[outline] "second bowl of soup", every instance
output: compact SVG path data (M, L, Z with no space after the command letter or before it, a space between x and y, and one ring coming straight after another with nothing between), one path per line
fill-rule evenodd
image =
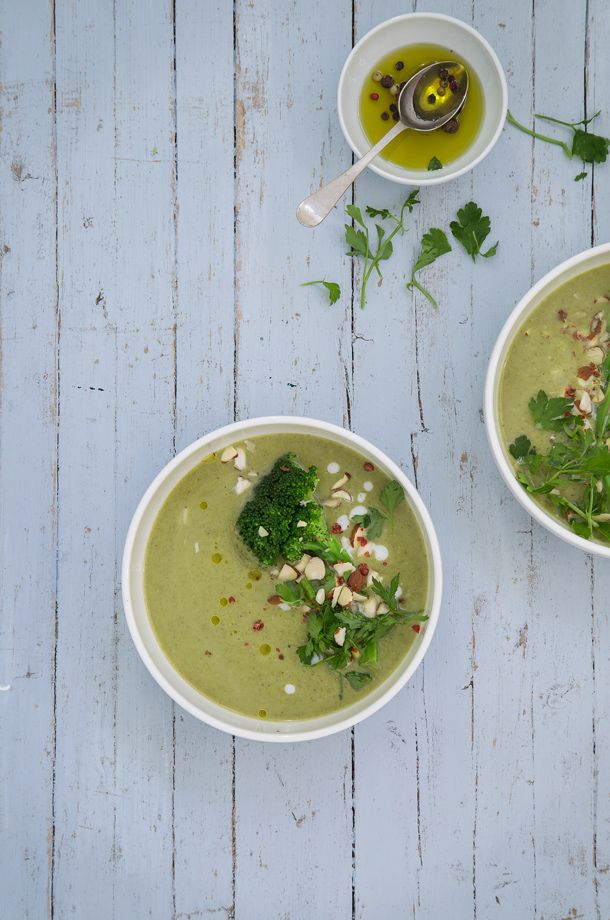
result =
M492 352L486 385L485 416L490 443L499 469L514 495L537 520L561 538L582 549L610 558L610 243L578 254L549 273L526 295L508 319Z

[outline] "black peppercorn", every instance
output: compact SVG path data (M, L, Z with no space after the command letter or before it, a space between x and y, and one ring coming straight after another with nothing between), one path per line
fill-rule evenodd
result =
M389 89L395 82L392 76L385 74L382 78L380 82L384 88Z
M381 116L382 120L387 121L389 118L389 113L386 111L385 111L381 113Z
M397 71L401 71L404 67L404 63L403 61L399 61L395 63L395 68Z
M443 131L448 134L452 134L456 133L459 129L459 122L457 118L451 118L447 123L442 126Z

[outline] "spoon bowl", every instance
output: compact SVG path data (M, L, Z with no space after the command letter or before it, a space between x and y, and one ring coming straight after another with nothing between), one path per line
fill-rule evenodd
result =
M436 130L447 124L459 113L465 102L469 86L468 72L464 66L454 61L442 61L423 67L404 84L397 98L398 122L359 160L337 177L302 201L297 208L297 218L304 227L313 228L320 224L355 180L377 155L401 133L408 129L425 132Z

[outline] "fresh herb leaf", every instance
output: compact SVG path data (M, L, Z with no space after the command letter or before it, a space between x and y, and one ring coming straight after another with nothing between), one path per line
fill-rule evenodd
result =
M348 683L349 683L353 690L358 691L372 679L372 675L368 672L352 671L346 671L344 676Z
M376 271L380 284L383 276L379 265L390 258L394 252L393 240L396 235L405 231L405 215L413 211L415 205L419 203L418 190L414 190L404 201L398 216L394 215L387 209L378 209L371 206L365 208L368 218L381 218L381 220L390 222L394 225L389 231L379 223L375 224L377 240L375 245L372 240L371 229L363 217L361 209L354 205L347 205L346 212L356 226L349 224L345 224L345 240L348 246L347 256L363 259L360 301L361 308L365 307L367 285L372 273Z
M291 581L293 582L281 582L275 585L275 590L276 592L281 599L292 606L297 606L302 604L305 599L302 587L301 586L301 582Z
M527 457L529 454L534 452L529 437L522 435L517 437L509 447L509 451L514 458L518 460Z
M579 182L577 181L581 181L584 179L588 176L587 172L584 171L579 173L574 177L574 181Z
M563 397L555 397L549 398L543 390L539 390L538 394L531 398L528 405L536 427L545 430L557 431L561 430L565 422L565 417L572 407L573 403L571 399Z
M470 201L462 208L458 210L457 215L458 220L450 222L450 228L454 237L464 248L474 262L479 254L486 259L496 254L498 246L498 242L484 253L480 248L490 232L490 219L487 215L483 215L482 210L474 201Z
M354 515L351 519L353 523L361 524L367 531L367 537L371 540L375 540L381 536L387 516L376 507L371 507L367 513L362 515Z
M326 543L312 542L304 542L302 546L304 551L314 554L330 564L333 565L339 562L351 562L351 557L343 548L340 542L336 536L331 536Z
M428 171L434 171L442 169L443 165L441 161L434 155L429 162L427 168Z
M436 308L438 308L438 303L426 288L422 286L415 276L418 271L434 262L439 257L451 251L451 246L444 231L438 228L432 227L422 237L420 253L412 269L411 279L406 286L410 291L415 286L429 301Z
M600 112L576 122L568 122L554 117L537 114L533 117L552 123L560 125L571 129L573 133L571 146L557 138L544 135L523 125L508 110L507 115L507 121L520 130L532 137L560 147L569 158L578 157L585 163L602 163L606 161L610 145L610 139L587 131L587 127L593 120L599 116ZM585 177L581 173L575 178L578 180Z
M396 507L402 503L405 499L404 490L397 481L390 481L385 485L380 494L380 501L389 513L392 515Z
M324 280L317 280L304 283L300 286L323 285L328 292L330 305L332 305L338 301L341 295L341 289L339 284L335 282L328 282Z

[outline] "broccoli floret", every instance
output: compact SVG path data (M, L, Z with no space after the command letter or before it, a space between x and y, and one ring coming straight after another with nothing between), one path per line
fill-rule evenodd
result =
M305 470L291 452L278 458L269 474L258 481L252 499L244 506L237 520L237 529L246 546L252 551L262 565L272 566L279 556L293 562L302 555L301 543L328 535L323 510L312 497L318 481L317 471L315 466ZM307 527L297 528L298 521L306 521ZM260 527L268 533L263 536L259 534Z
M316 542L324 542L328 539L329 533L323 509L317 502L312 501L305 505L300 506L291 523L290 533L282 549L283 556L288 562L298 561L303 554L303 543ZM307 526L302 526L304 521Z

